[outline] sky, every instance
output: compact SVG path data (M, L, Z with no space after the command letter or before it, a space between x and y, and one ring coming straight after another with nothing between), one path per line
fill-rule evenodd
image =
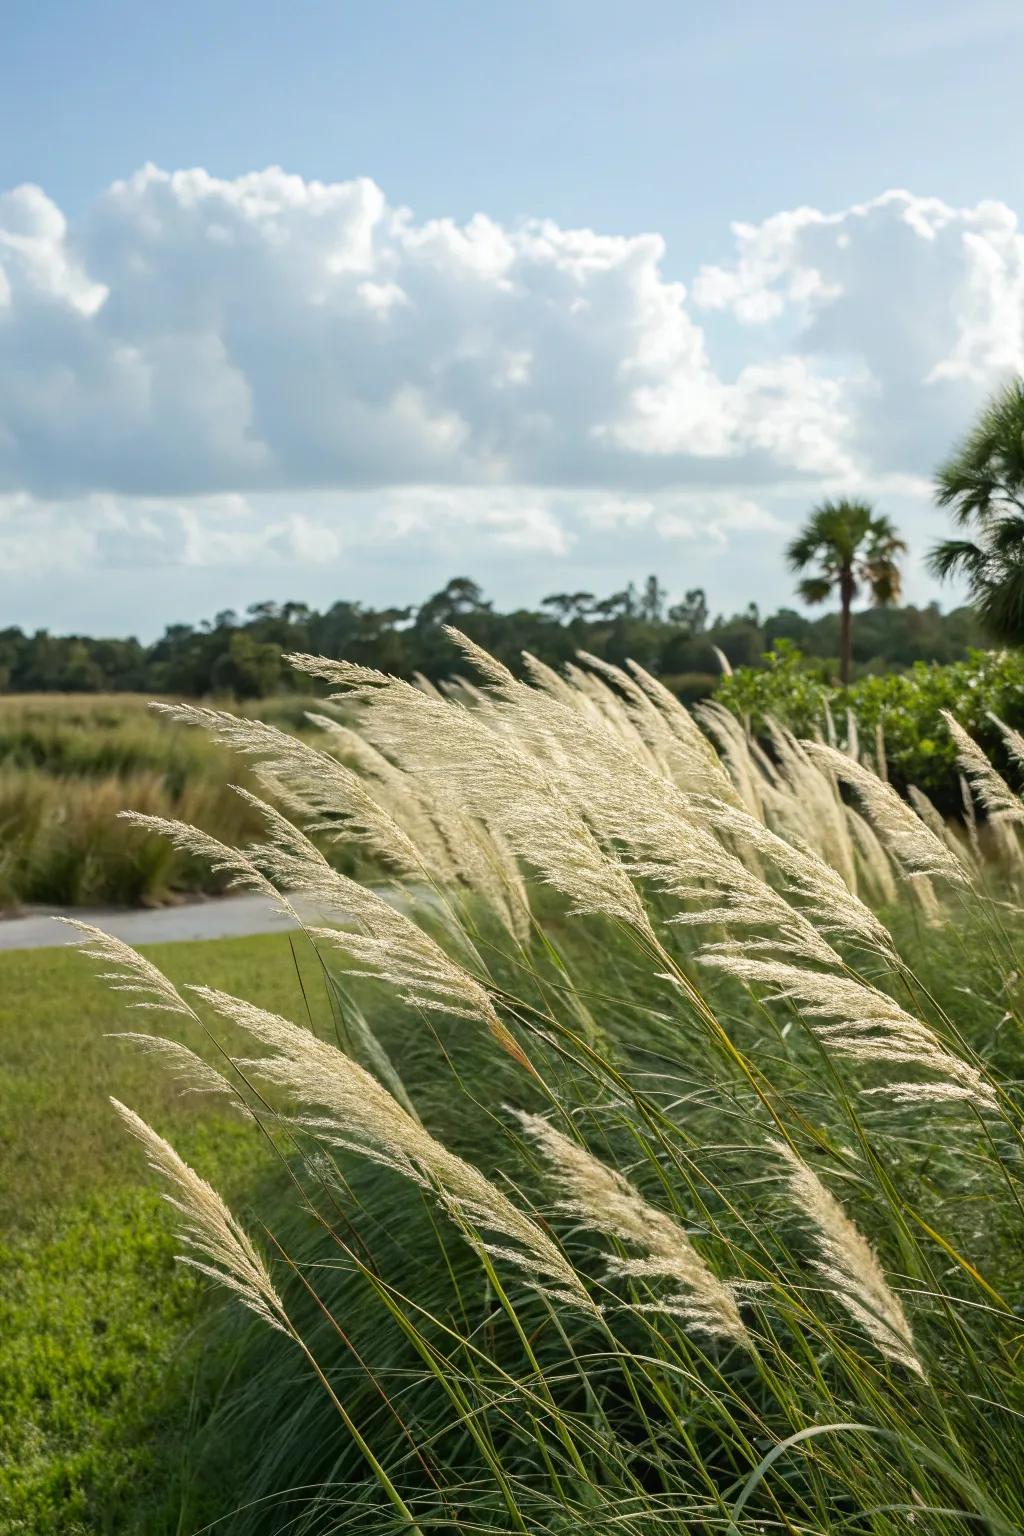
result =
M754 3L456 0L215 1L5 0L0 68L0 624L152 637L166 624L265 599L415 604L456 575L472 575L499 604L534 603L553 590L609 592L654 570L674 593L702 584L715 611L795 604L783 550L809 508L824 496L857 495L890 513L910 542L905 591L912 601L957 600L927 577L923 555L947 525L930 500L931 475L990 393L1024 364L1024 158L1021 153L1024 6L1013 3Z

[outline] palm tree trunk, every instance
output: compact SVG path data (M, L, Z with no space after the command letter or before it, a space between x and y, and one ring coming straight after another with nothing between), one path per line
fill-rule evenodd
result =
M840 575L840 601L841 605L840 628L840 680L843 687L848 686L850 679L852 648L852 617L851 610L854 586L852 572L845 568Z

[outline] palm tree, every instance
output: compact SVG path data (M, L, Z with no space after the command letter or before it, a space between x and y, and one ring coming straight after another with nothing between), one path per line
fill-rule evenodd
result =
M975 539L946 539L935 546L929 556L929 567L941 580L959 572L967 577L971 598L982 621L994 638L1016 644L1024 643L1024 380L1016 379L991 401L956 454L936 474L936 501L939 506L952 508L955 521L962 528L975 527Z
M823 502L813 510L803 531L788 545L787 558L790 569L797 573L816 565L819 572L800 581L798 591L805 603L825 602L834 590L838 591L840 606L840 675L844 687L849 682L851 658L851 605L863 587L869 591L874 605L882 606L900 598L901 580L897 560L907 547L887 517L875 514L871 505L846 499Z

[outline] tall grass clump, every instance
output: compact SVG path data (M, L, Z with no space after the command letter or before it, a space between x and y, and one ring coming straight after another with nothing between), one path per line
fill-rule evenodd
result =
M125 839L115 820L120 810L130 807L173 819L182 819L234 841L255 835L260 819L231 789L239 767L229 750L199 734L175 731L133 696L43 696L0 697L0 909L36 904L61 906L152 905L192 893L218 893L224 885L202 860L188 857L157 837ZM311 731L311 726L283 701L265 701L288 729ZM243 768L242 783L254 783Z
M236 1365L191 1448L181 1529L217 1515L232 1532L766 1533L1014 1533L1024 1527L1024 1379L1019 1312L1024 1295L1024 1130L1020 1088L1019 825L1013 786L990 778L955 720L948 722L987 836L953 833L927 803L902 800L880 774L876 742L842 751L774 729L768 750L714 708L699 725L651 676L582 659L563 675L530 661L526 683L456 633L466 673L448 688L416 687L361 666L300 655L293 664L327 682L348 723L323 716L323 743L299 742L256 720L185 706L170 713L242 754L260 791L244 797L261 830L246 844L143 813L124 838L160 835L244 887L267 891L300 922L321 978L294 1019L201 985L181 992L129 948L90 930L84 945L134 1005L205 1031L201 1058L153 1028L130 1036L194 1090L224 1095L277 1152L287 1195L237 1217L157 1132L118 1104L175 1208L184 1260L232 1292L256 1321L235 1331ZM339 871L336 850L372 857L381 882L372 889Z

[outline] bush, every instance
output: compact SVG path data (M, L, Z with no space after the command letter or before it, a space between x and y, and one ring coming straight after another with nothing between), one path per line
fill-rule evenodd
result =
M949 710L1015 784L1020 776L1006 760L1001 736L989 717L992 713L1017 730L1024 728L1024 652L971 651L967 660L940 667L919 661L906 672L864 677L844 690L830 683L824 664L806 660L789 642L779 641L762 668L743 668L722 679L714 697L759 734L769 715L802 737L826 734L827 710L831 713L840 732L844 732L846 710L854 715L862 747L874 748L876 728L881 727L890 778L902 791L912 784L925 791L942 810L950 814L963 805L954 748L939 711Z

